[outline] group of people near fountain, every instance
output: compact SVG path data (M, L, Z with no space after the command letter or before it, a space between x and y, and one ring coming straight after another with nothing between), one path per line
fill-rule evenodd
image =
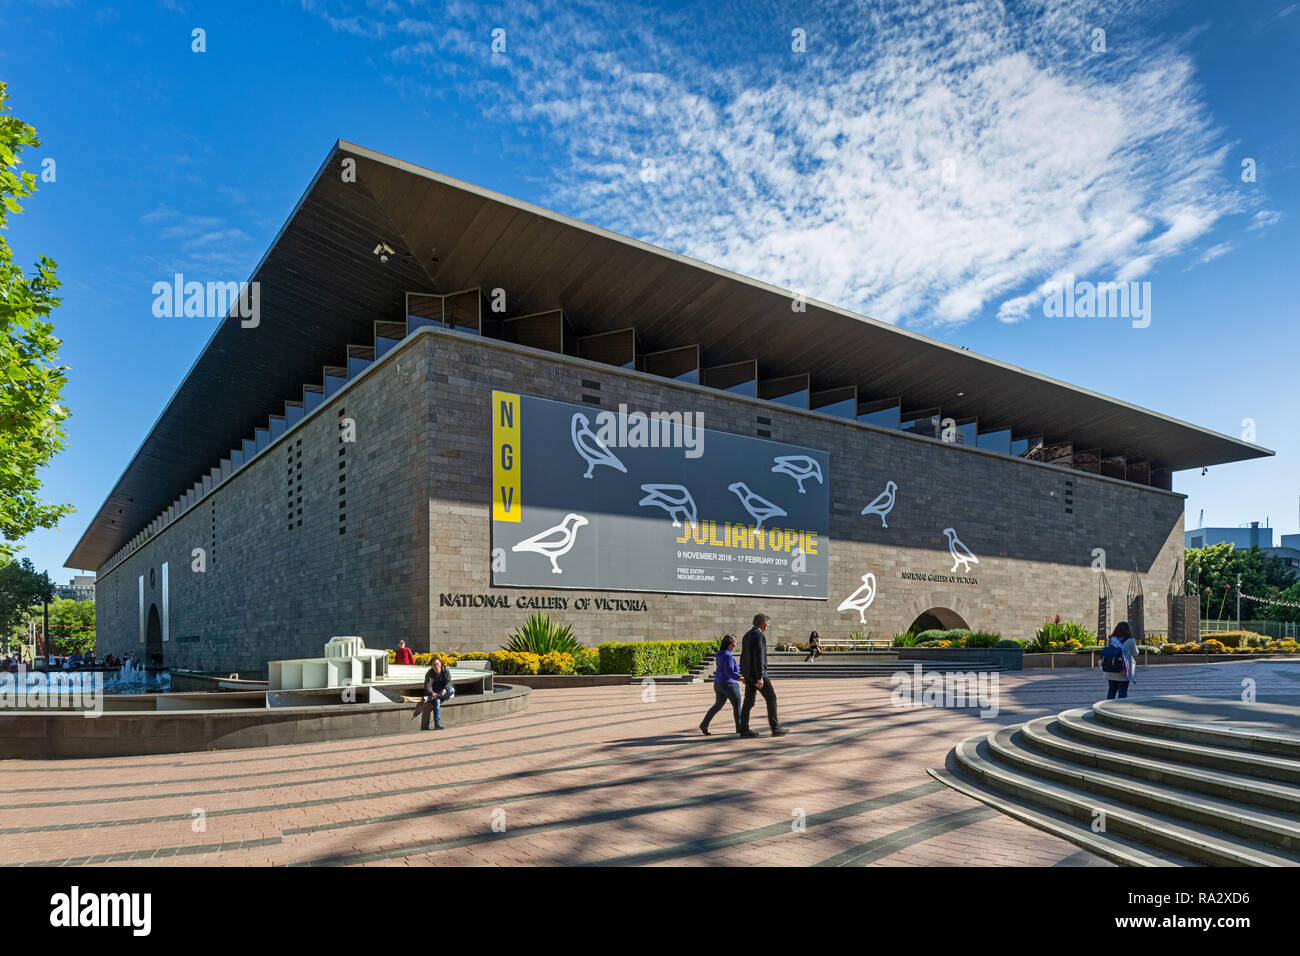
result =
M45 666L47 670L63 670L68 671L92 668L96 666L95 655L93 651L84 654L78 653L70 655L50 655L45 658ZM16 654L0 657L0 671L17 672L22 658ZM112 665L107 657L102 666L107 667Z

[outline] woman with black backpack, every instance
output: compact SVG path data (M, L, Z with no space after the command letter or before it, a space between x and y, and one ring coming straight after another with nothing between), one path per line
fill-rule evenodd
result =
M1127 697L1130 683L1134 682L1136 650L1136 645L1127 622L1121 621L1115 627L1111 635L1107 640L1102 652L1101 667L1108 681L1107 699L1122 699Z

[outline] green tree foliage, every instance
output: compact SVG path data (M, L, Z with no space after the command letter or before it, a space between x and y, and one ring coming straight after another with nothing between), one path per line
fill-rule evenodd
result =
M49 606L49 616L51 643L55 653L70 655L77 653L85 653L95 648L95 602L56 598Z
M50 504L41 500L38 473L65 444L66 435L61 424L68 414L60 403L66 367L56 364L60 342L48 317L60 301L53 295L59 284L55 274L55 262L41 255L30 278L15 265L7 242L0 236L0 553L12 553L15 543L35 529L54 527L62 516L73 510L70 506ZM35 192L35 175L17 171L21 149L40 145L34 129L11 114L5 84L0 83L0 229L7 229L8 215L22 212L19 200Z
M30 560L26 558L16 561L0 554L0 634L11 634L15 628L25 620L24 615L26 611L52 598L52 586L44 573L38 573Z
M1239 572L1242 577L1242 593L1260 597L1296 601L1300 600L1300 589L1295 571L1281 558L1265 554L1260 548L1236 549L1231 543L1222 543L1199 549L1189 549L1184 552L1187 586L1199 588L1202 617L1215 619L1236 616L1236 579ZM1274 606L1242 600L1242 618L1282 621L1300 620L1300 609Z

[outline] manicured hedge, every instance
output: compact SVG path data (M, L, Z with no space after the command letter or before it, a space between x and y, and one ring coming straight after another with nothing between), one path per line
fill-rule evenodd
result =
M685 673L700 663L706 655L717 651L721 642L720 638L703 641L662 641L606 642L598 646L600 672L606 674L628 674L639 676Z
M582 648L575 654L552 652L542 655L523 652L504 651L455 653L451 652L418 653L413 655L414 665L424 667L430 667L435 657L441 659L446 667L454 666L460 661L488 661L492 670L498 674L593 674L598 672L599 655L595 648ZM388 650L389 663L393 664L395 660L395 651Z
M938 641L942 640L953 641L963 637L970 632L966 629L952 629L946 630L934 629L919 632L915 635L918 643L922 643L928 641Z
M1252 637L1247 637L1248 647L1228 647L1217 639L1221 635L1220 631L1212 638L1198 644L1192 643L1182 645L1166 643L1160 649L1162 654L1181 654L1232 653L1246 654L1257 653L1300 653L1300 645L1293 639L1256 643Z

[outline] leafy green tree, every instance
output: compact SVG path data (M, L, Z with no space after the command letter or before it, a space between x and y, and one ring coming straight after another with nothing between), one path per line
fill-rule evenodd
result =
M51 643L55 653L68 655L87 652L94 649L96 637L95 626L95 602L56 598L49 606L49 616Z
M1284 595L1298 592L1296 572L1280 557L1265 554L1260 548L1238 549L1226 542L1199 549L1185 550L1185 566L1188 585L1197 587L1200 593L1202 617L1215 619L1235 616L1237 575L1241 573L1241 591L1246 594L1269 599L1298 600ZM1300 620L1300 609L1281 607L1242 600L1242 619Z
M18 623L24 620L23 613L53 598L52 586L45 574L37 572L30 559L24 558L17 562L0 554L0 633L10 634Z
M55 276L55 262L41 255L30 278L15 265L7 242L0 236L0 553L12 554L15 543L37 528L53 528L62 516L73 510L69 505L50 504L41 500L38 473L65 444L66 434L61 424L68 414L60 403L66 367L57 364L58 339L48 318L60 300L53 295L60 284ZM35 192L35 175L17 171L21 149L40 145L34 129L11 114L5 84L0 83L0 229L7 229L8 215L23 211L18 201Z

